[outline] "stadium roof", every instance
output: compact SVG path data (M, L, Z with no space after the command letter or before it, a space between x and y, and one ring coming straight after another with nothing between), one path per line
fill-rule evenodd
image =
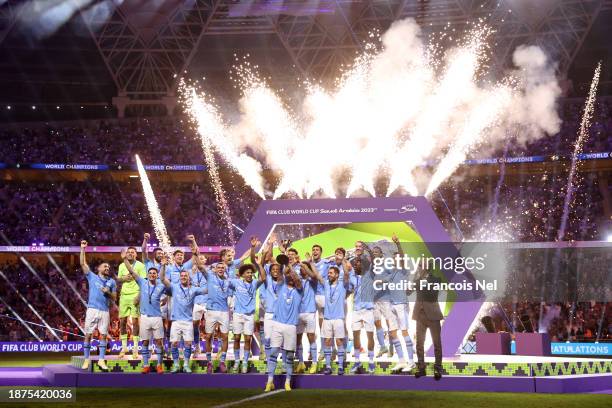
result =
M219 0L82 0L74 1L52 0L0 0L0 105L27 106L32 104L101 106L110 104L113 97L123 96L127 102L159 100L175 94L177 79L183 71L193 78L207 77L227 81L229 69L237 56L249 55L250 60L280 83L307 75L319 79L333 78L341 64L350 62L372 29L386 30L393 21L408 17L415 18L425 31L436 31L448 24L459 30L467 28L468 22L483 18L496 28L494 66L507 67L512 50L521 43L539 43L559 63L558 70L562 77L569 71L580 92L580 83L589 81L596 61L612 62L609 42L612 26L612 0L543 0L536 2L524 0L479 1L467 0L376 0L372 1L320 0L257 0L241 1ZM610 70L605 70L603 85L610 87Z

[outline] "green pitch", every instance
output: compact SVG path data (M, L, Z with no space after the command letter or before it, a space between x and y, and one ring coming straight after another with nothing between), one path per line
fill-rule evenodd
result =
M393 392L373 391L304 390L296 390L289 392L284 392L258 399L245 402L235 406L287 408L302 407L343 407L348 406L352 408L367 407L410 407L453 408L463 406L473 408L514 408L518 406L525 408L559 407L568 408L590 408L609 407L612 400L611 395L577 394L537 394L491 393L434 392L395 391ZM97 407L122 406L154 408L165 408L183 406L212 407L242 400L262 394L261 390L251 389L101 389L77 389L77 402L68 404L52 403L53 407ZM35 406L43 404L27 404L27 406Z

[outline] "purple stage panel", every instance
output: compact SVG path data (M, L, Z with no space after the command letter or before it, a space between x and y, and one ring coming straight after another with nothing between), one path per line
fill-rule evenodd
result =
M510 347L511 337L509 333L476 333L476 350L477 354L500 355L510 355Z
M7 367L5 368L0 368L0 386L44 386L49 385L48 381L43 377L41 368L37 367Z
M516 355L539 356L547 356L551 355L551 344L549 336L547 333L515 333Z
M77 377L85 372L84 371L73 367L69 365L48 365L43 367L42 376L47 380L50 385L60 387L77 387Z
M433 391L457 391L480 392L534 392L534 379L529 377L504 377L470 376L445 376L438 382L432 377L424 377L417 379L413 376L405 375L371 376L367 375L339 376L305 375L294 377L295 388L301 388L312 389L316 388L323 389L386 390L410 390Z
M612 385L612 374L602 374L598 375L575 375L548 377L536 377L536 385L535 383L536 392L541 393L580 393L598 391L609 389Z
M482 376L444 376L439 382L430 376L417 379L409 375L347 375L343 376L307 375L293 375L292 386L297 389L390 390L453 391L480 392L517 392L572 393L601 391L609 389L612 383L612 374L604 375L583 375L544 377L504 377ZM51 386L78 387L114 387L121 388L130 387L153 388L264 388L267 378L267 374L172 374L166 373L162 375L153 374L97 373L86 372L70 366L55 365L44 367L43 374ZM285 376L277 375L274 380L278 390L283 387Z

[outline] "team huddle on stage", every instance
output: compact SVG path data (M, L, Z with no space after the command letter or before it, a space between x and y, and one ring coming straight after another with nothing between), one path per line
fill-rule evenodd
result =
M86 312L83 369L90 368L90 338L97 327L100 334L98 367L104 371L108 370L105 360L108 333L110 305L118 300L122 347L120 357L127 353L127 317L132 319L133 357L138 358L138 343L142 339L143 374L151 371L149 341L154 340L157 356L156 373L163 373L164 337L168 338L173 362L171 372L191 372L190 359L200 355L200 328L203 319L207 372L227 372L228 332L233 332L234 363L230 371L248 373L252 338L256 332L263 347L260 358L266 358L268 375L266 391L274 389L273 376L280 356L286 374L285 389L291 390L290 380L297 357L296 373L319 373L318 359L324 361L323 374L332 374L332 360L337 359L337 375L344 375L349 329L353 333L354 359L351 374L375 373L374 335L379 342L378 356L397 354L398 360L392 372L408 372L414 370L413 343L408 333L409 306L405 296L376 302L366 292L373 282L372 260L383 255L379 247L370 248L359 240L350 258L344 248L337 248L331 258L322 258L323 248L315 244L302 260L297 251L286 241L278 241L274 235L258 250L261 244L256 237L250 237L250 249L239 259L234 259L234 249L224 249L219 253L220 261L208 266L206 256L200 253L193 235L188 235L193 258L186 261L183 250L175 250L171 255L156 247L151 260L148 253L149 234L145 234L142 246L142 262L138 261L136 247L130 247L120 253L123 261L119 268L116 281L111 276L109 263L101 263L93 274L86 261L87 241L81 241L80 263L89 284L89 298ZM361 331L366 333L368 366L361 366ZM220 342L218 367L216 371L212 356L213 338ZM280 248L281 256L273 257L274 246ZM308 355L303 348L305 333L309 349ZM398 252L402 251L397 237L393 236ZM117 295L117 282L121 283L121 292ZM304 361L312 360L308 370ZM347 307L352 307L348 322ZM321 337L317 343L317 326ZM346 300L353 293L352 302ZM390 343L386 344L385 333Z

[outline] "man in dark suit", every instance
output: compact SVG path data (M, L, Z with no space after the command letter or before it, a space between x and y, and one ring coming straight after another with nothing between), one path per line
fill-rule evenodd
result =
M442 354L441 331L441 320L443 320L443 316L438 303L438 291L431 287L424 287L421 290L421 281L425 281L430 284L435 284L440 283L440 279L434 276L431 270L424 269L418 272L415 277L417 297L413 310L412 319L416 321L416 350L418 362L415 377L418 378L425 376L424 344L427 330L429 329L433 342L435 355L434 372L434 379L440 380L442 373Z

